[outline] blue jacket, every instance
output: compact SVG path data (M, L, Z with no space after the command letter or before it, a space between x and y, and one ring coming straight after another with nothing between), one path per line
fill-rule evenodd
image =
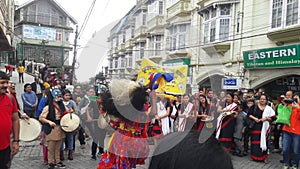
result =
M37 118L38 120L44 108L47 101L47 96L43 96L45 97L42 97L39 103L36 116L37 116Z
M23 110L34 110L37 109L32 106L38 103L38 99L35 93L33 91L29 93L28 92L24 92L22 95L23 106Z

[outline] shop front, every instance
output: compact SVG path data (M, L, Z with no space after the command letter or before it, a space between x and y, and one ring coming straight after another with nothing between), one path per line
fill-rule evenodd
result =
M273 99L282 94L285 94L286 90L300 91L300 44L294 44L292 45L284 46L247 51L243 52L244 60L244 66L248 73L248 80L250 88L257 89L261 87L265 88L267 94L269 94Z

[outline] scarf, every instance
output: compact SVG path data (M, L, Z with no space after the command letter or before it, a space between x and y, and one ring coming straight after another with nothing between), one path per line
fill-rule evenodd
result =
M235 103L234 103L227 105L224 109L223 107L223 111L219 116L217 120L217 128L216 137L218 140L220 133L222 124L222 120L227 116L224 116L225 113L229 111L233 111L239 106Z
M267 143L266 145L267 136L269 133L270 129L270 125L269 121L264 121L262 127L261 132L260 145L260 149L261 147L262 151L266 151L267 149ZM274 116L275 116L275 112L274 111L271 107L267 105L264 110L262 116L262 118L268 118Z
M180 117L179 120L179 126L178 131L179 131L183 132L185 128L186 122L186 117ZM184 110L182 114L183 115L189 115L193 107L193 104L192 103L188 103L188 104L185 108L184 106Z

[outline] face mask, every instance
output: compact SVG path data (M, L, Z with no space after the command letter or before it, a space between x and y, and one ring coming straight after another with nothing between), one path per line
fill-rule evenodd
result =
M62 101L62 92L57 88L53 88L52 90L51 88L51 93L53 97L53 99L57 102Z

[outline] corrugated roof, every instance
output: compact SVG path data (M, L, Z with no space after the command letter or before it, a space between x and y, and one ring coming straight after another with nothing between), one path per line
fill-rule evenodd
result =
M57 1L53 0L49 0L46 2L49 2L53 4L55 6L70 19L73 24L77 24L77 21L63 8ZM27 6L35 2L39 1L41 0L30 0L26 2L18 7L17 8L16 10L18 10Z

